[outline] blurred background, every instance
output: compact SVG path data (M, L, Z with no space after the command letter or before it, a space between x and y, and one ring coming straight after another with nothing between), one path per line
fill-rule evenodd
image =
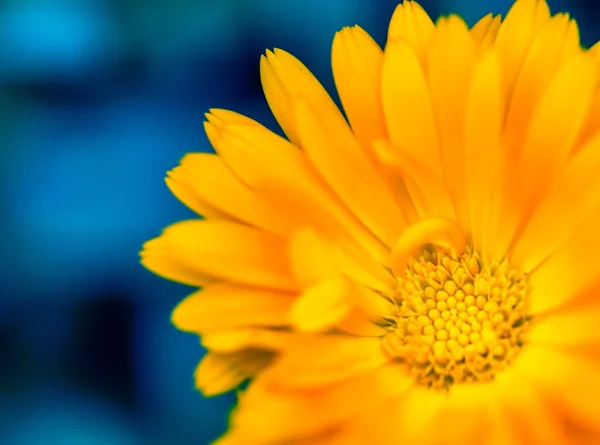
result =
M295 54L332 90L329 55L332 36L341 27L358 23L383 44L395 0L0 0L0 252L0 445L68 445L207 444L226 429L226 416L233 403L232 395L206 399L194 390L192 373L203 352L196 337L176 331L169 322L171 309L191 290L153 276L138 264L138 252L143 242L159 234L165 225L193 216L168 191L162 179L186 152L210 150L202 129L203 115L210 107L234 109L275 128L260 87L258 61L265 48L281 47ZM471 24L486 12L506 13L511 0L422 0L432 17L456 11ZM589 46L600 38L600 6L586 0L550 0L552 11L569 11L579 20L583 43Z

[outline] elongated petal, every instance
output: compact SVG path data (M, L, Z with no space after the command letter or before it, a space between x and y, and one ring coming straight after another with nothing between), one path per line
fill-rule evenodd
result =
M425 77L414 50L404 41L397 41L389 44L386 48L382 73L382 86L383 108L391 142L399 149L423 163L436 175L441 176L441 165L439 155L437 132L432 104Z
M500 206L499 194L502 190L503 158L500 145L500 138L503 118L504 102L501 92L501 76L498 55L491 51L478 62L468 96L465 121L465 133L466 181L471 222L473 243L476 248L493 258L502 257L505 252L497 252L494 243L498 231L502 230L496 223Z
M177 264L201 273L245 284L292 291L298 289L298 284L292 274L287 257L287 246L285 240L275 235L230 222L197 220L177 223L167 228L161 236L144 244L146 254L159 257L164 254L173 257ZM159 267L152 270L159 275L163 272Z
M380 92L383 52L376 43L362 28L356 26L351 28L345 28L335 35L332 50L332 67L336 87L346 114L357 139L362 146L368 149L371 141L388 136L383 115Z
M261 325L270 326L284 326L290 323L288 314L294 302L295 294L245 287L230 283L219 283L207 287L187 297L176 307L172 315L172 321L180 330L199 333Z
M467 97L475 66L476 56L475 45L464 22L457 17L453 16L439 21L432 39L428 65L428 83L440 138L440 151L445 183L454 205L458 221L466 230L470 229L469 205L466 190L464 152L465 139L464 130Z
M273 360L274 356L273 352L265 351L247 350L229 354L217 354L209 352L203 358L197 368L195 374L196 387L201 391L204 396L213 396L221 394L231 390L235 388L248 379L253 377L267 366Z
M397 6L390 21L388 32L388 44L396 42L400 40L405 40L412 47L420 61L424 66L426 62L426 53L435 27L433 22L426 12L417 2L411 1L404 1Z
M600 136L588 142L570 161L565 170L559 177L548 193L536 207L528 224L519 238L512 255L514 263L519 265L524 271L529 272L535 269L561 245L565 242L578 226L590 218L600 203L600 184L598 180L598 173L600 169Z

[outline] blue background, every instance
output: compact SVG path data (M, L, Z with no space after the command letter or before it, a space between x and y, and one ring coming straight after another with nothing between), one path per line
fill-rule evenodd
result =
M150 274L138 264L138 252L143 242L157 235L164 226L192 215L166 189L162 178L186 152L210 150L202 129L203 115L210 107L228 108L245 113L275 129L260 87L258 61L265 48L282 47L302 59L331 90L330 47L335 30L359 23L382 45L396 0L3 0L0 4L0 390L0 445L70 445L205 444L224 431L233 396L204 399L193 387L192 373L203 351L194 336L176 331L169 322L170 311L190 290ZM510 0L422 0L432 17L452 12L460 13L470 24L487 12L506 13ZM587 1L551 0L552 11L569 10L579 21L586 46L600 38L597 28L600 12Z

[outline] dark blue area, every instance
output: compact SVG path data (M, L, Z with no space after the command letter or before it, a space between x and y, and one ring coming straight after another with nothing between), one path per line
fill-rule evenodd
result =
M169 322L171 308L191 290L153 276L138 264L138 252L143 242L159 234L164 226L193 215L168 193L162 178L186 152L211 150L202 131L203 114L211 107L235 109L279 131L270 115L260 87L258 60L267 48L281 47L300 57L331 91L333 83L329 63L332 36L342 26L360 24L382 44L396 0L249 0L103 0L7 0L0 3L0 210L2 225L0 271L0 444L19 445L55 444L70 445L206 444L226 429L226 416L235 398L231 395L206 399L194 390L192 373L203 352L196 337L176 331ZM432 16L454 11L471 23L489 11L506 13L510 0L422 0ZM599 6L582 0L550 0L552 10L568 10L579 20L583 43L590 46L598 37Z

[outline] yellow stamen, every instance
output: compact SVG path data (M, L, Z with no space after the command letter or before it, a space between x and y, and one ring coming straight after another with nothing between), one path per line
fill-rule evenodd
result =
M524 342L524 335L529 327L531 319L525 312L525 298L527 294L527 276L511 268L506 260L492 267L484 262L478 252L468 248L461 254L424 247L421 257L407 261L408 266L398 278L399 284L394 299L396 303L395 312L388 317L394 321L383 343L384 349L394 358L407 364L418 383L438 389L446 389L454 384L493 380L496 374L507 367L518 353Z

